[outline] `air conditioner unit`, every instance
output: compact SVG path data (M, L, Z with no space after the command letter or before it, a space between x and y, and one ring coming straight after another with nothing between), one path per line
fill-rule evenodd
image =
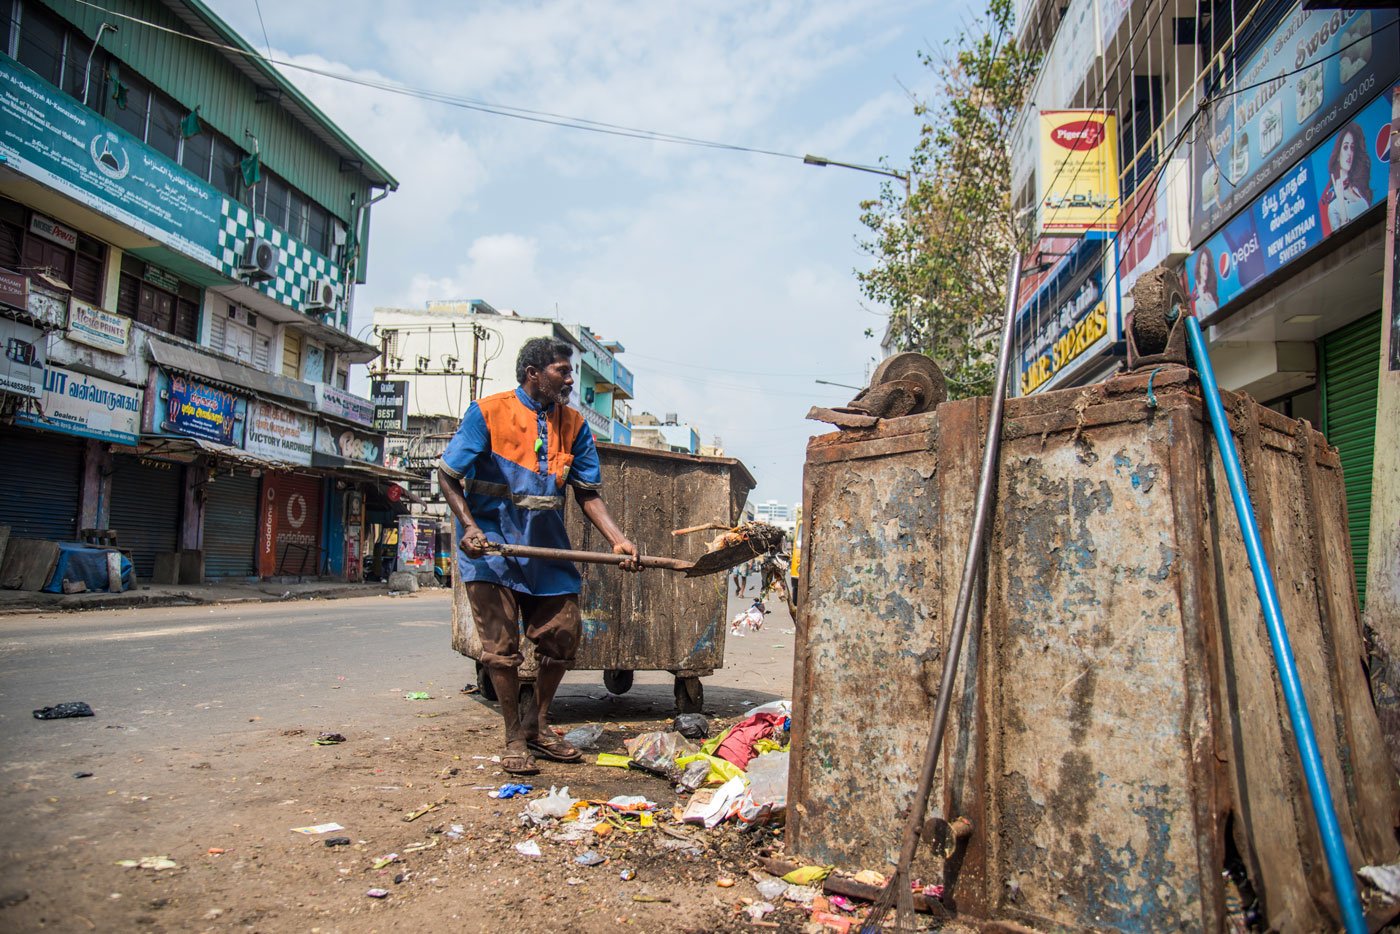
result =
M259 237L253 237L248 241L239 265L239 272L247 278L253 280L268 280L276 277L277 272L278 250L270 241Z
M307 311L322 311L334 309L336 302L336 292L335 285L327 279L313 279L307 295L306 307Z

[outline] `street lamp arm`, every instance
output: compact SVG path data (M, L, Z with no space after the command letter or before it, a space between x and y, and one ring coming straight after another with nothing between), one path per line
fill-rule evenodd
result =
M856 164L833 160L810 154L806 154L803 159L804 164L821 167L834 166L895 178L908 186L910 175L879 167Z

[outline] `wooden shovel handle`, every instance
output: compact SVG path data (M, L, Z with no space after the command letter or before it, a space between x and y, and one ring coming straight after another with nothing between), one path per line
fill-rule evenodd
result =
M532 558L597 564L618 565L634 559L630 555L558 549L490 542L487 547L489 552L509 557ZM646 555L635 558L643 568L657 568L678 571L687 571L693 566L692 562L679 559Z

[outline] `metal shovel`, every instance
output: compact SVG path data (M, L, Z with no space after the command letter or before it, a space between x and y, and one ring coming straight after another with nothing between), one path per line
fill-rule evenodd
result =
M723 572L760 556L777 547L781 542L781 532L776 530L776 537L765 531L752 530L744 540L735 542L708 552L692 562L683 559L644 555L635 558L643 568L655 568L683 572L688 577L699 577ZM630 556L604 552L593 552L488 542L487 552L508 557L533 558L596 564L619 565L634 559Z

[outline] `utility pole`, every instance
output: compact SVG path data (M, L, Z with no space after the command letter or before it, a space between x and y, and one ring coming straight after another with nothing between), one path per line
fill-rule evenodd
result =
M471 401L475 402L478 398L480 389L479 360L479 352L480 342L485 336L484 330L479 324L473 323L472 358L469 393Z

